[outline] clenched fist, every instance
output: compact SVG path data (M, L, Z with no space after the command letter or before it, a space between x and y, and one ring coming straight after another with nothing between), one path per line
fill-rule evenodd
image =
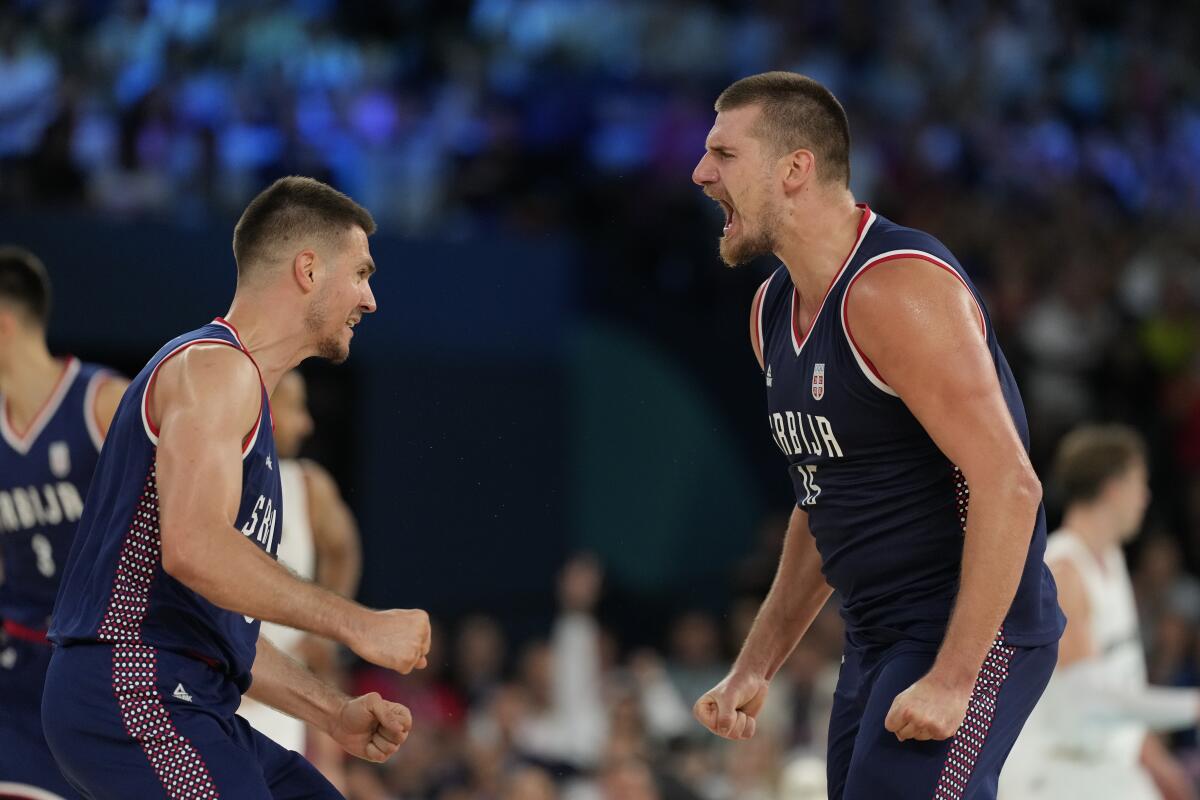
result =
M896 735L901 742L910 739L923 740L946 740L955 734L966 716L971 695L971 689L951 686L927 675L896 696L885 719L885 728Z
M693 709L694 717L713 733L728 739L749 739L754 735L756 728L756 718L763 706L768 692L768 682L759 676L733 672L697 701Z
M402 705L384 700L375 692L347 700L333 721L329 732L331 737L350 754L365 760L378 763L386 761L406 739L412 727L412 718L409 709Z
M370 611L346 643L357 655L374 664L395 670L403 674L426 667L426 657L431 647L431 629L428 615L425 611L417 609L409 610L395 609L383 611Z

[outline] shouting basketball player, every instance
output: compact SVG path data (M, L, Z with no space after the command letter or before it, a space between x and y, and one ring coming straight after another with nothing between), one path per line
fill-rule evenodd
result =
M770 682L834 589L840 596L847 635L829 734L828 779L830 798L992 798L1004 758L1051 675L1063 622L1050 575L1042 561L1046 535L1040 484L1028 460L1027 423L1017 388L975 288L952 254L931 235L897 225L855 201L849 189L849 132L844 110L828 90L805 76L775 71L742 79L725 90L716 102L717 117L692 178L726 213L719 253L731 267L771 253L782 262L753 298L749 335L766 379L769 432L788 460L796 501L776 578L729 676L696 702L695 716L713 732L732 739L751 737Z

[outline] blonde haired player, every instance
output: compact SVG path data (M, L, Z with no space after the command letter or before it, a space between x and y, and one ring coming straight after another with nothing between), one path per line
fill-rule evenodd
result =
M299 458L300 448L313 431L313 421L308 409L306 383L299 370L284 374L271 397L285 513L283 533L277 554L280 562L300 576L347 598L356 593L361 572L361 552L356 522L329 473L316 462ZM311 755L313 762L336 785L342 784L340 748L301 721L249 698L244 698L238 713L255 728L286 748ZM263 623L263 633L276 647L300 661L327 681L337 682L337 670L333 657L335 645L330 641L276 623Z
M1063 526L1048 538L1045 558L1057 581L1060 603L1068 618L1054 675L1016 743L1000 779L1000 800L1109 800L1183 800L1197 797L1193 785L1153 732L1193 727L1200 716L1200 691L1148 685L1134 596L1121 546L1135 537L1150 499L1144 441L1133 429L1118 425L1081 427L1064 438L1057 455L1054 475L1064 495Z

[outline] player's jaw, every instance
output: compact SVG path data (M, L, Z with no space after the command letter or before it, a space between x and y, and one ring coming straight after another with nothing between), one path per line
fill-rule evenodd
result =
M725 216L725 221L719 241L719 254L724 263L731 268L740 266L760 256L773 252L775 245L772 220L775 218L768 207L759 216L764 224L756 230L745 214L729 199L709 190L704 192L720 206Z

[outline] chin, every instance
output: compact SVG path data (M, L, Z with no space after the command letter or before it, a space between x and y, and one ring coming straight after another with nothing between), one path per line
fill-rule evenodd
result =
M349 358L349 343L341 341L340 337L327 339L321 342L318 348L317 356L336 365L344 363Z

